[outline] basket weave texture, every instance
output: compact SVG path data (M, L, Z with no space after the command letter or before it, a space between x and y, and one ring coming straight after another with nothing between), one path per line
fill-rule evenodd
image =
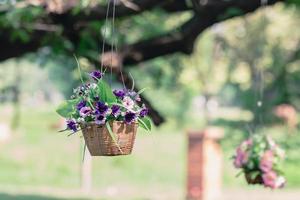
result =
M85 123L81 124L81 127L86 144L89 151L92 156L112 156L127 155L131 154L133 147L136 135L138 124L136 123L127 124L123 122L115 121L110 122L110 126L115 137L117 142L117 145L114 141L105 125L98 125L94 123Z

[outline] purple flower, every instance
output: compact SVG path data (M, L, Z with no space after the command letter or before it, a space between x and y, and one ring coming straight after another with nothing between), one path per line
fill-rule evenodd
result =
M84 118L85 117L91 114L92 110L90 107L82 107L80 111L80 116Z
M104 115L97 115L95 118L95 123L99 125L101 125L105 124L106 118Z
M97 96L95 96L94 99L95 101L99 101L101 99Z
M136 118L136 114L132 112L127 112L125 115L125 122L128 124L132 123L135 119Z
M128 95L132 97L136 97L137 95L137 93L136 92L132 90L128 90L127 93Z
M115 117L117 117L118 114L119 116L120 112L120 107L116 105L114 105L111 107L112 113L112 115Z
M103 73L101 71L97 70L94 71L89 74L91 78L92 78L97 81L103 77Z
M96 106L96 108L100 115L101 114L105 114L108 110L109 108L106 104L102 102L98 102Z
M74 132L78 131L77 130L77 125L75 121L76 120L71 119L66 121L67 125L67 128L73 131Z
M142 117L142 118L146 116L147 114L148 116L149 110L147 108L143 108L140 112L140 117Z
M79 111L84 107L86 106L86 102L84 101L80 101L77 105L77 110L79 110Z
M119 99L123 99L125 95L125 91L123 90L114 90L113 92L115 96L121 98Z

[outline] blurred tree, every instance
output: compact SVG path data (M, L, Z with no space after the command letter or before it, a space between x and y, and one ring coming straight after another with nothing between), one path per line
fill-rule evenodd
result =
M286 13L285 15L275 13L271 9L254 16L248 18L244 18L242 25L233 23L229 26L238 30L231 34L218 34L218 38L227 57L228 71L229 76L227 82L224 87L230 86L235 88L237 94L234 98L240 100L234 104L239 104L244 108L250 110L255 110L258 112L261 108L256 104L261 100L264 105L262 108L265 115L270 115L275 105L286 103L296 105L299 109L299 104L296 99L300 97L297 87L300 83L299 75L300 75L299 67L300 51L300 41L299 36L300 32L300 28L299 20L292 20L300 17L298 11ZM287 31L274 31L274 27L276 27ZM279 15L285 19L279 20ZM283 10L282 7L277 10ZM255 118L256 121L260 119ZM257 114L255 117L259 117ZM272 119L269 117L266 119Z
M79 57L87 58L95 67L99 67L99 54L102 48L102 41L106 53L106 57L111 56L116 62L116 66L106 63L107 67L113 67L120 81L120 71L123 65L127 67L158 57L178 52L188 54L193 52L195 40L205 29L219 22L254 11L261 6L261 0L243 1L239 0L223 1L210 0L206 1L194 0L187 1L179 0L162 1L158 0L124 0L116 1L115 17L119 30L115 31L111 23L106 23L106 14L110 20L113 15L113 1L109 1L111 10L107 13L105 0L80 1L76 0L66 1L58 0L54 1L36 0L11 1L7 0L6 3L1 2L0 13L0 36L1 48L0 61L21 56L27 53L34 52L49 46L52 53L69 56L75 53ZM165 120L153 109L149 101L144 98L147 106L151 108L150 114L157 126ZM117 41L120 47L114 55L110 53ZM131 80L124 72L125 85L132 85ZM269 0L267 4L271 5L284 0Z

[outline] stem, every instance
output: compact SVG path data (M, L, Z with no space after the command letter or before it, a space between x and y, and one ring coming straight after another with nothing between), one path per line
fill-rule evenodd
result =
M75 54L73 55L77 63L77 66L79 73L82 84L84 84L84 82L82 76L80 65L78 60Z
M133 91L135 86L135 82L133 77L131 73L129 71L129 74L132 80L132 86L131 90Z
M91 102L89 98L88 97L88 102L93 109L95 110L95 108Z
M112 139L121 153L123 154L123 152L120 147L118 143L116 137L115 139L115 135L112 130L110 126L109 122L106 122L106 126L109 133Z

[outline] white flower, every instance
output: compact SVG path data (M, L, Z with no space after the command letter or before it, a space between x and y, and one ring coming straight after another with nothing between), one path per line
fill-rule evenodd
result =
M84 119L84 118L81 117L77 119L77 121L78 123L86 121Z
M127 97L124 97L123 101L123 105L128 109L132 110L134 106L134 102L130 97L126 96Z
M106 113L106 115L110 115L112 113L112 109L110 108L109 108Z
M96 89L97 88L97 84L96 83L92 83L90 87L93 89Z
M275 186L276 188L280 188L284 187L286 181L284 177L283 176L279 176L281 177L278 177L275 183Z

